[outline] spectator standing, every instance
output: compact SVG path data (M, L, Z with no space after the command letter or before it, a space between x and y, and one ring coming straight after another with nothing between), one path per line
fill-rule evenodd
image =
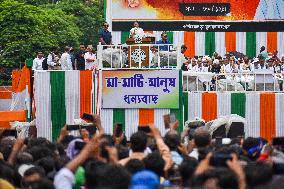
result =
M33 61L32 71L33 70L43 70L42 63L44 59L44 55L40 50L37 54L37 56Z
M70 48L69 47L65 47L64 51L65 49L65 51L62 55L60 59L61 67L62 70L72 70L72 65L71 58L69 52Z
M72 46L69 51L70 59L71 57L72 66L73 70L76 70L75 63L75 58L74 49Z
M108 31L109 25L107 22L104 22L102 26L102 28L99 32L99 41L100 41L102 45L111 45L112 43L112 35L110 31Z
M82 43L80 46L80 50L79 51L76 55L75 60L75 66L77 70L85 70L85 59L84 57L86 52L85 47Z
M88 70L93 70L95 67L95 61L96 57L94 53L93 54L93 49L92 45L88 45L87 49L87 53L86 51L84 58L85 58L85 69Z

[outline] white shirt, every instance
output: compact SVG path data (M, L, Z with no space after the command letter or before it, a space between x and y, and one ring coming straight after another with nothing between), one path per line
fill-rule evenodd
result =
M72 189L74 184L75 184L75 177L73 173L73 172L66 168L62 168L56 175L54 179L54 183L55 189Z
M56 64L57 63L53 62L53 57L51 53L50 53L47 58L47 64L51 66L55 66Z
M43 70L42 65L42 63L44 59L44 58L43 56L40 60L38 57L34 59L33 62L32 70Z
M96 56L94 53L86 52L84 56L85 60L85 69L88 70L93 70L96 66L95 62ZM87 59L92 59L95 61L89 62L87 61Z
M196 159L197 161L199 157L198 149L197 148L193 148L192 152L189 154L189 157L192 157Z
M70 55L66 52L64 53L63 53L60 59L61 67L62 70L73 70L72 65L71 59Z
M135 27L131 29L130 32L130 37L133 37L131 36L136 37L137 36L141 38L144 37L144 33L143 29L138 27L138 28Z

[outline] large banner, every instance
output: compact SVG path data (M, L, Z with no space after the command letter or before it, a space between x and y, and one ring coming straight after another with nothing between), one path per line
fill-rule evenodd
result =
M283 24L284 16L284 0L162 0L164 1L156 0L111 0L111 8L112 20L114 24L113 27L114 31L126 30L126 25L122 25L119 23L126 23L128 24L136 20L144 22L155 22L150 26L142 24L145 28L145 30L155 30L157 25L161 28L166 29L171 29L171 31L203 31L193 27L191 28L186 26L186 24L192 25L192 21L206 22L202 24L208 25L212 21L216 22L215 25L219 25L223 22L232 22L231 30L240 27L240 25L245 25L244 29L248 28L250 22L260 22L256 28L252 27L251 30L255 29L259 31L264 30L277 31L281 30L276 25L269 29L269 27L262 21ZM230 31L225 26L223 29L218 28L209 31ZM163 27L163 22L166 21L167 27ZM175 25L181 22L183 24ZM132 26L128 25L128 29Z
M179 109L179 70L156 70L134 71L125 71L127 70L119 71L102 71L102 108L158 108Z

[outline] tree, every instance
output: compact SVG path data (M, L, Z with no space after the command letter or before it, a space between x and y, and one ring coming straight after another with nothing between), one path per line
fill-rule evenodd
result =
M5 0L0 3L0 36L1 51L0 58L1 66L6 67L19 68L20 66L19 62L23 62L26 58L35 57L36 51L40 50L46 53L53 47L63 47L67 45L75 46L79 45L79 40L82 36L82 33L76 25L74 16L64 14L66 13L59 9L51 9L30 5L12 0Z

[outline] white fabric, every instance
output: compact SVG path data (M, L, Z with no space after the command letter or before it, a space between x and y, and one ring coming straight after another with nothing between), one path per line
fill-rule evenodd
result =
M284 53L284 32L277 32L277 43L278 57L281 58L281 57Z
M195 32L195 55L198 56L204 56L205 54L205 32Z
M101 109L101 115L100 113L102 127L104 128L105 132L105 133L110 134L112 135L113 133L113 109Z
M158 128L160 131L162 136L164 136L166 132L165 125L164 127L164 122L163 115L170 114L170 109L155 109L154 112L154 126Z
M246 32L236 32L236 51L246 54Z
M142 28L138 27L139 28L135 27L130 30L130 34L129 37L131 37L138 38L136 37L140 38L143 38L144 36L144 32Z
M36 117L37 135L38 137L42 137L46 138L49 140L53 139L52 138L52 133L51 112L51 100L50 79L50 73L48 72L35 72L34 86L35 90L34 96L35 100L36 112Z
M73 70L72 66L71 57L67 52L66 52L62 54L60 59L61 69L64 70Z
M72 189L74 184L75 184L75 176L73 172L66 168L62 168L56 175L54 179L54 183L55 189L63 189L61 188L68 189Z
M161 38L162 31L154 31L153 33L156 39L156 41L159 41Z
M173 34L173 44L176 45L183 45L184 43L184 32L182 31L174 31Z
M37 58L34 59L33 62L32 70L43 70L42 65L42 63L44 59L43 56L41 59Z
M260 93L247 93L246 96L246 113L245 117L247 121L247 124L245 128L245 136L247 137L251 136L252 137L259 137L260 135Z
M113 31L112 34L112 41L114 45L122 44L121 43L121 32L119 31Z
M224 56L226 53L225 38L225 32L215 32L215 50L219 55Z
M202 93L190 93L189 91L188 96L188 119L191 120L195 119L196 117L201 118L202 116Z
M130 140L131 135L136 132L138 131L139 119L139 109L125 109L125 134L128 140Z
M266 51L267 49L267 32L256 32L256 57L259 53L260 55L260 49L262 46L266 47Z
M10 110L12 111L15 110L26 110L28 109L27 105L28 105L30 100L29 99L28 89L24 89L23 91L14 93L12 95L12 101Z
M275 104L276 120L276 135L277 137L284 136L284 94L279 93L278 95L276 92L275 100Z
M232 114L231 113L231 93L217 93L217 115L218 117L228 115Z
M95 65L96 55L94 53L86 52L84 56L85 60L85 69L88 70L93 70L96 65L96 63ZM92 59L93 61L88 62L87 59Z
M80 76L80 72L76 70L77 71L66 71L65 74L65 97L66 117L66 124L74 124L74 119L79 119L80 117Z
M11 106L12 100L13 99L0 99L0 111L9 111Z

